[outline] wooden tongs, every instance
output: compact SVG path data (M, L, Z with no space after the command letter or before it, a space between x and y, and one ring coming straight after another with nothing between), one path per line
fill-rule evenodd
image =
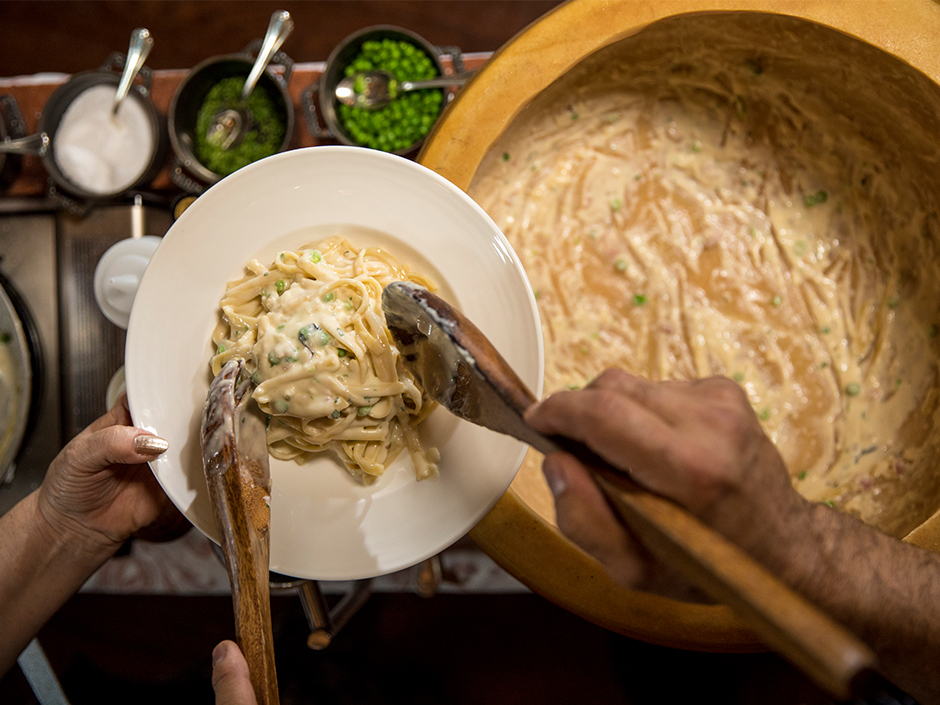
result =
M211 383L203 410L201 429L202 458L212 506L232 591L237 641L248 663L251 681L259 705L277 705L279 701L274 655L269 586L269 563L270 479L264 418L250 395L250 379L242 374L244 363L238 358L226 363Z
M469 321L440 298L412 283L396 282L385 288L382 302L389 329L400 348L404 362L430 396L460 418L521 440L546 454L562 449L579 457L589 469L623 524L655 555L676 568L711 597L731 607L765 643L793 663L834 696L844 701L862 690L874 674L876 657L864 643L793 591L736 546L670 500L644 490L584 446L566 439L546 437L524 422L523 412L537 400L484 335Z

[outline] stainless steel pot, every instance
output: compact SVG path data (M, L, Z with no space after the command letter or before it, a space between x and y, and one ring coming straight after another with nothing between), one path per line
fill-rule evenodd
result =
M17 140L25 136L25 127L16 102L12 96L3 94L0 98L0 142ZM22 157L18 154L7 154L0 152L0 193L10 187L16 179L20 172Z

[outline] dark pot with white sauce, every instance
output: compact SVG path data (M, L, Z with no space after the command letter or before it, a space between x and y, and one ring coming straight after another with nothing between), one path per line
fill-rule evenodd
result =
M116 113L111 110L121 77L125 56L113 53L101 68L76 74L53 92L43 108L37 132L27 137L0 143L0 152L8 154L26 154L38 156L55 187L66 195L86 201L104 201L143 187L151 182L163 166L168 144L165 123L150 99L151 73L145 66L140 71L141 82L133 83Z
M116 53L99 69L76 74L53 92L43 108L36 133L22 138L0 142L0 155L38 155L52 182L51 186L68 196L88 202L109 200L149 184L162 168L168 145L165 122L150 99L151 72L145 67L140 69L140 80L132 85L116 113L112 109L125 57Z

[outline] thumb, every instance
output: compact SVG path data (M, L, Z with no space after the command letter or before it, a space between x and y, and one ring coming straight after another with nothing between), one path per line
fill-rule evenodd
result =
M249 676L249 671L247 663L241 651L235 643L225 639L217 645L213 651L213 661L212 684L215 694L215 705L258 705Z
M137 464L152 460L167 449L167 442L137 427L116 425L97 430L89 434L82 434L75 439L72 450L74 454L72 458L75 465L90 469L105 467L111 464Z

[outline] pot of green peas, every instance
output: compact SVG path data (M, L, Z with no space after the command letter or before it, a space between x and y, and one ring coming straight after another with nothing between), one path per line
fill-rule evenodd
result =
M451 56L454 69L458 72L464 70L460 49L435 47L418 35L406 29L388 25L378 25L365 28L349 36L332 51L319 80L304 91L301 98L309 133L315 138L335 140L343 144L368 147L405 156L416 151L431 129L451 94L447 89L431 88L404 93L385 107L371 110L340 104L335 97L336 86L344 77L372 69L383 69L393 74L398 81L420 81L444 75L444 68L441 58L445 52Z

